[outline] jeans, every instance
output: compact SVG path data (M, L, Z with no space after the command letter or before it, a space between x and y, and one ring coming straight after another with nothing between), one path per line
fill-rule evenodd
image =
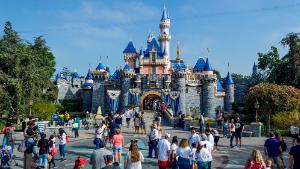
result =
M156 147L157 149L158 140L151 140L149 143L149 151L148 156L151 157L152 157L152 155L153 149L155 152L155 157L157 157L158 153L157 155L157 151Z
M235 134L236 133L232 132L230 138L230 146L233 146L233 143L232 143L235 136Z
M65 148L66 144L62 144L64 145L59 145L59 149L60 155L62 158L65 158Z
M202 133L203 133L203 128L204 124L200 123L199 126L199 132Z
M39 166L44 166L44 168L47 168L48 164L48 154L47 153L45 154L39 155Z
M74 129L75 131L75 138L79 137L79 134L78 130L80 129L76 128Z
M224 126L223 131L223 136L229 138L228 128L225 128Z
M212 161L208 161L208 168L206 169L211 169L212 167Z
M51 160L51 161L48 162L49 166L49 169L51 168L51 164L52 162L54 168L56 165L54 161L54 155Z
M178 164L178 168L181 169L190 169L191 168L190 159L186 158L179 157L178 159L178 163L176 164Z
M7 141L5 134L3 137L3 142L2 147L4 148L6 145L6 139Z

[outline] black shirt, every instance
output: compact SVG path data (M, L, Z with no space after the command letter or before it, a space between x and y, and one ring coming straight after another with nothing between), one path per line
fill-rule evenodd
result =
M236 122L235 124L235 128L237 133L241 133L243 128L243 123L239 121L240 122Z
M299 169L300 167L300 145L295 145L297 146L293 146L290 150L289 154L293 156L294 160L294 162L293 169Z
M37 145L39 148L39 155L46 154L48 153L49 145L48 144L48 140L46 139L41 139L38 141L38 145Z

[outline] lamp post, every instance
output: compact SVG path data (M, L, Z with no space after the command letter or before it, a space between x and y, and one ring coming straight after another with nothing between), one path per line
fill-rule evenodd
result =
M29 114L31 118L31 113L32 115L31 110L33 104L33 100L29 100L29 110L30 108Z
M256 102L254 103L254 107L256 110L256 116L255 117L257 123L258 121L258 115L257 111L258 111L260 105L259 104L258 100L256 98Z
M270 114L269 105L269 101L266 101L267 111L268 116L267 121L267 133L270 133L270 129L271 131L270 126Z

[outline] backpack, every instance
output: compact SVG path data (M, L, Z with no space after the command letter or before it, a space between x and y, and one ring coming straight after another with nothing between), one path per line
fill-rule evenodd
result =
M280 143L280 145L283 153L284 152L287 150L287 146L284 140L283 139Z
M17 148L19 152L25 152L27 148L26 145L26 140L24 140L20 143L22 144L19 144L18 148Z

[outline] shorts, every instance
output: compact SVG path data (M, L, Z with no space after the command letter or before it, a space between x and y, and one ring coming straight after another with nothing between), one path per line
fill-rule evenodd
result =
M272 165L276 166L277 164L277 168L283 168L283 164L281 159L279 155L278 157L267 157L269 158L267 159L272 161Z
M115 153L122 152L122 146L113 146L113 152Z
M291 134L291 136L293 139L297 139L299 135L300 134Z
M168 167L168 161L162 161L158 160L158 166L161 167Z
M242 138L242 133L240 132L235 132L234 135L236 138Z
M135 126L135 129L138 130L139 130L139 126Z
M141 129L145 129L145 123L141 123L140 126Z

